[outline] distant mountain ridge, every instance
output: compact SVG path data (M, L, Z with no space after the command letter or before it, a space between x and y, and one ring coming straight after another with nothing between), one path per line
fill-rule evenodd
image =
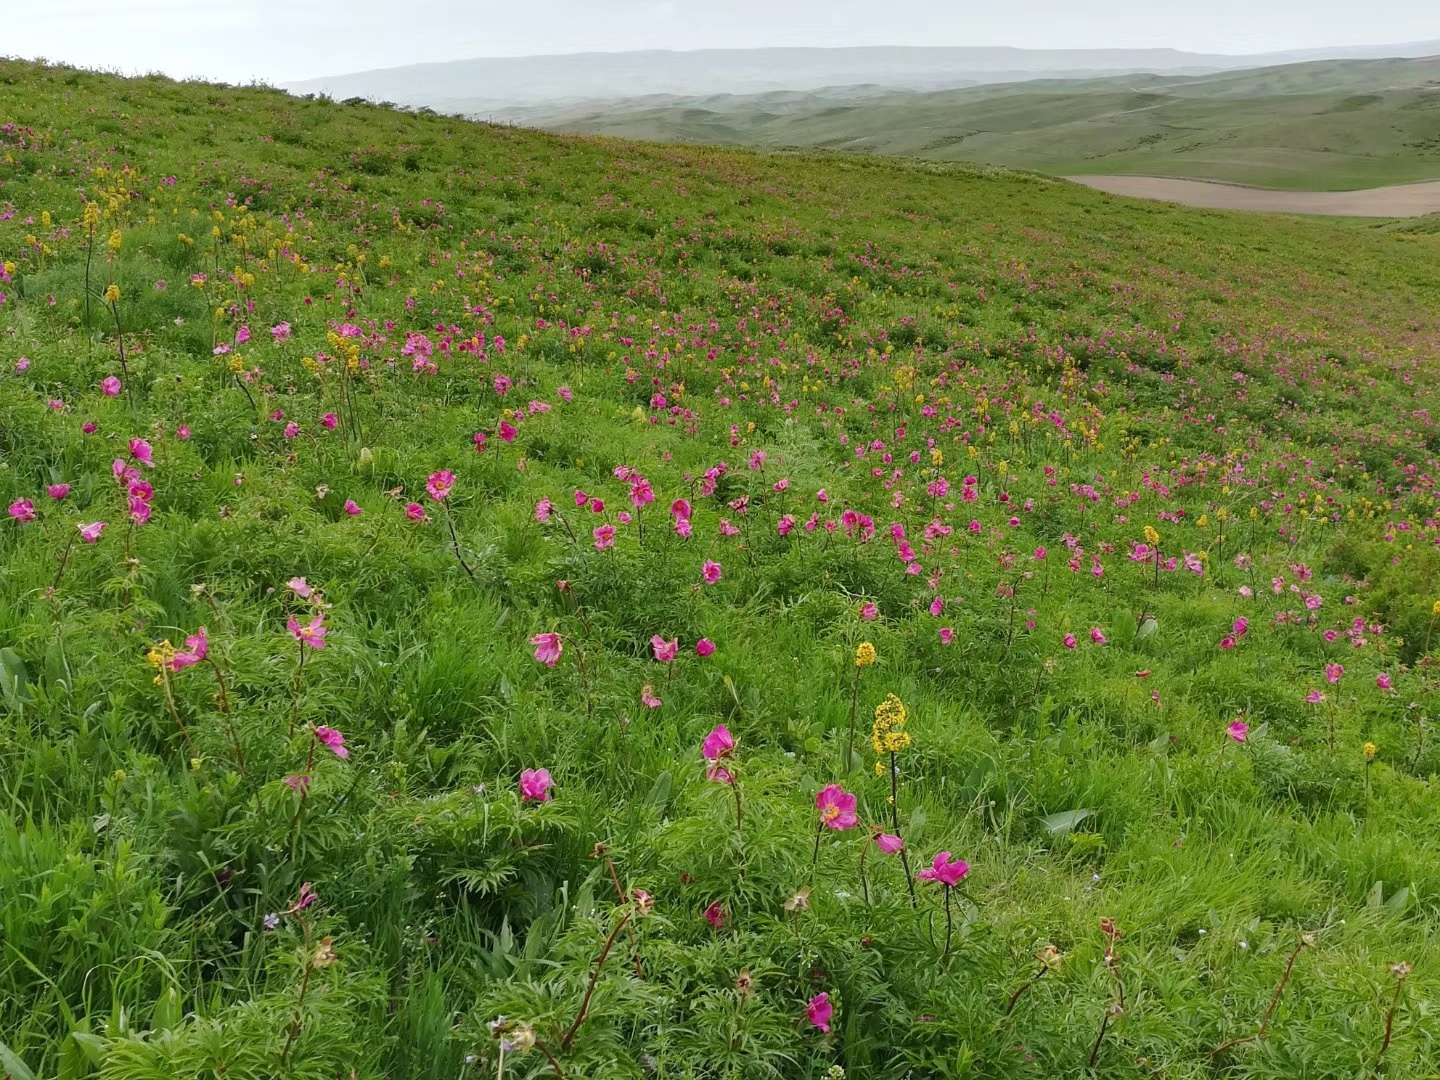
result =
M1407 57L1440 54L1439 41L1372 48L1313 50L1249 56L1191 53L1173 49L1038 50L1009 47L899 47L719 49L486 58L388 68L295 82L284 87L294 93L324 93L339 99L355 97L447 112L480 115L502 109L558 102L594 102L659 95L753 94L857 86L899 91L935 91L982 84L1129 74L1198 75L1317 59Z

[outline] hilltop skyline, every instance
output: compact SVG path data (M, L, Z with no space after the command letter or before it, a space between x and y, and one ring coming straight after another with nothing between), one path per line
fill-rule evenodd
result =
M881 6L857 0L834 0L822 7L807 0L556 0L540 9L484 1L416 0L401 9L383 0L135 0L119 5L90 0L58 0L8 11L3 53L130 73L150 71L219 81L280 83L390 67L480 58L670 49L920 45L1054 49L1169 48L1192 52L1238 55L1284 51L1387 46L1440 38L1440 18L1425 0L1378 0L1360 10L1342 0L1217 0L1204 4L1156 4L1143 0L1106 0L1081 7L1056 0L1021 0L1002 6L900 0Z

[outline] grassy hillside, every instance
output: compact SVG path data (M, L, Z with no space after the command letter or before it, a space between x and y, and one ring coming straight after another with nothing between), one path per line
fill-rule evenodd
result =
M654 140L762 146L802 146L1028 168L1057 174L1122 173L1224 180L1277 188L1350 189L1440 178L1440 59L1423 60L1329 61L1195 77L1124 76L1106 79L1045 81L928 93L900 93L861 87L804 93L652 99L565 108L539 107L512 113L518 119L550 128Z
M1440 238L1415 230L1138 207L1046 178L944 164L672 147L550 135L235 89L8 64L0 73L0 677L0 1071L17 1078L900 1077L1337 1078L1434 1075L1440 879L1434 716Z

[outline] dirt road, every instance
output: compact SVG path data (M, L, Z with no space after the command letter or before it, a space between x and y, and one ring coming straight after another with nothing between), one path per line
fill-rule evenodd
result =
M1320 215L1368 217L1413 217L1440 212L1440 181L1382 187L1355 191L1333 192L1284 191L1249 187L1230 183L1136 176L1097 175L1067 177L1072 181L1112 194L1164 201L1205 208Z

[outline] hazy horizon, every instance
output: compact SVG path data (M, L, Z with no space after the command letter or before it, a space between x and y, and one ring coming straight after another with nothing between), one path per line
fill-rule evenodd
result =
M1017 0L1004 6L936 0L894 0L883 5L853 0L563 0L522 8L495 0L415 0L401 7L384 0L57 0L8 12L1 54L135 73L152 71L229 82L295 82L395 67L466 60L663 50L953 46L1032 49L1171 49L1183 52L1240 56L1346 48L1378 48L1440 39L1440 15L1432 0L1377 0L1361 9L1346 0L1214 0L1205 3L1104 0L1081 6L1061 0Z

